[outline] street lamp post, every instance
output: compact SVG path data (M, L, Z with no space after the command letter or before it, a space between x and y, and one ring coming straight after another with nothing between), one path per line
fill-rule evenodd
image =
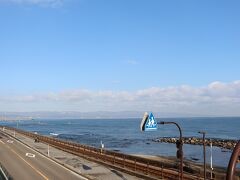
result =
M182 137L182 131L179 125L175 122L166 122L162 121L159 123L157 124L163 124L161 125L168 124L175 124L179 130L180 135L179 137L179 141L177 143L177 147L179 150L177 152L177 156L180 160L179 168L180 176L179 178L182 180L183 178L183 152L182 148L183 144Z
M203 135L203 140L202 138L203 142L203 147L204 161L204 180L206 180L206 149L205 136L206 132L202 131L197 132Z

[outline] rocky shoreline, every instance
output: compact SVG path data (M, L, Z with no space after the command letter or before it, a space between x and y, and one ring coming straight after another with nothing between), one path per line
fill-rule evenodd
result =
M227 139L208 138L207 138L205 140L206 146L210 146L211 141L212 143L212 145L215 146L226 149L233 150L236 144L237 144L237 140ZM203 142L202 138L192 137L183 137L182 139L184 144L198 145L202 145L203 143ZM176 143L178 139L179 138L167 137L160 137L162 138L157 138L152 140L153 142L168 143Z

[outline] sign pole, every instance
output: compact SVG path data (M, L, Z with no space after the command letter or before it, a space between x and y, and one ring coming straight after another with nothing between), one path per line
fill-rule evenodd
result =
M49 147L49 143L48 146L48 158L50 156Z
M212 150L212 140L210 143L210 154L211 152L210 157L210 161L211 175L211 179L213 179L213 163Z

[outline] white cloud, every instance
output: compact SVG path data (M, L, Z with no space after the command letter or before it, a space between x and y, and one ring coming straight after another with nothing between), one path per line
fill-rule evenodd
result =
M5 97L0 97L0 107L8 107L10 112L11 105L13 107L23 108L26 111L39 108L38 110L66 110L89 111L123 111L127 110L134 111L140 111L151 110L157 112L166 112L171 113L171 112L184 114L209 115L240 115L240 80L228 83L218 82L214 82L204 87L195 88L190 86L182 85L184 86L170 87L165 88L157 87L153 87L132 92L128 91L94 91L83 89L70 90L59 92L54 92L43 94L38 94L25 96Z
M10 3L22 5L35 5L45 7L53 7L51 8L60 7L62 5L64 0L0 0L0 2Z

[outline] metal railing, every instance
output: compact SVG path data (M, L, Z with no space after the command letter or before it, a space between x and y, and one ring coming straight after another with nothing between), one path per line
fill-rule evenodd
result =
M45 143L62 150L71 153L89 160L97 162L117 169L121 170L130 174L133 174L146 179L179 179L179 172L171 166L157 161L126 154L121 153L103 149L80 144L78 143L71 142L58 139L28 132L18 129L10 127L5 127L6 129L11 130L31 138L37 141ZM182 178L186 180L201 179L197 176L191 174L185 171Z
M0 162L0 178L4 180L13 180L13 178L11 176L2 164Z

